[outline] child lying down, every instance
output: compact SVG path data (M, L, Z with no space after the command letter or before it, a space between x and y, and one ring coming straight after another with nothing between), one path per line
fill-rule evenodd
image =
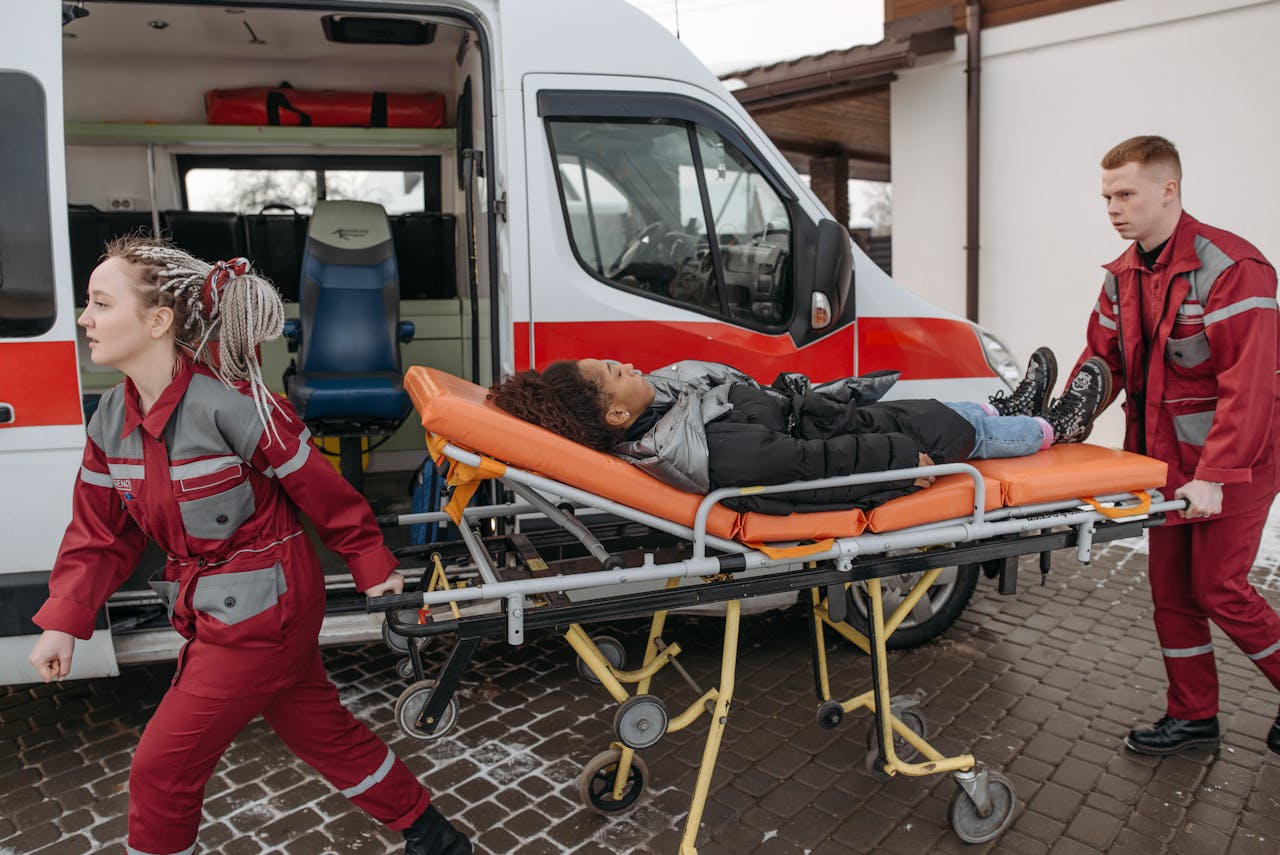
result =
M704 493L716 488L767 485L968 460L1030 455L1053 444L1083 441L1111 396L1111 372L1097 357L1084 362L1059 399L1049 400L1058 369L1052 351L1042 347L1032 355L1025 378L1011 394L997 393L985 403L943 403L932 399L879 401L899 375L888 371L813 386L802 374L784 374L765 388L741 371L724 364L686 360L644 375L628 363L599 359L565 360L509 377L491 389L488 396L504 411L590 447L612 453L680 490ZM775 514L854 508L867 509L932 484L932 477L828 488L795 493L737 497L725 503L732 508Z

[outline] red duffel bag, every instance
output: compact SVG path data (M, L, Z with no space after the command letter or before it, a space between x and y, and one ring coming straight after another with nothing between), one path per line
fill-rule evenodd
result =
M348 127L437 128L444 125L445 107L444 95L437 93L354 92L333 90L304 90L284 86L209 90L204 97L208 123L219 125L256 125Z

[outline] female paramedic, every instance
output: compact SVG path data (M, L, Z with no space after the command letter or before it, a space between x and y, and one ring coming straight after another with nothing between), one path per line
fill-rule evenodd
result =
M500 409L581 443L617 455L676 488L696 493L718 488L777 484L842 475L877 472L972 459L1029 455L1056 442L1082 442L1110 391L1109 369L1099 360L1083 362L1060 399L1048 404L1057 369L1052 352L1042 347L1032 356L1024 382L1010 395L999 394L986 403L945 404L932 400L876 401L898 376L895 371L812 386L803 375L783 374L767 389L736 369L716 363L682 361L645 376L629 364L593 359L555 362L542 371L524 371L491 388L490 397ZM867 509L932 483L933 477L789 493L738 497L725 502L733 509L776 514L855 507Z
M326 600L318 558L299 522L307 514L325 543L344 558L359 588L369 595L401 591L404 582L363 498L318 453L293 409L265 389L256 347L282 333L283 309L279 294L242 259L209 265L163 241L131 236L113 241L89 282L88 306L81 318L94 364L119 368L127 378L104 395L88 426L88 440L74 495L72 517L49 581L50 596L33 619L44 631L28 658L45 682L69 674L75 638L88 639L105 600L131 575L149 536L169 557L151 581L186 643L179 652L174 679L142 735L129 772L128 855L193 854L206 783L223 751L250 720L260 713L296 755L320 771L343 794L389 828L403 831L409 855L471 853L471 844L430 804L430 795L384 743L345 709L324 670L317 641Z

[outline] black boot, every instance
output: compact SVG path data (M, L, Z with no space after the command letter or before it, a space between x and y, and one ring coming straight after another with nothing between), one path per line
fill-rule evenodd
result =
M1094 420L1110 400L1112 384L1111 371L1106 362L1097 357L1092 357L1084 362L1068 384L1062 396L1054 401L1044 416L1054 430L1056 443L1074 443L1083 442L1091 431Z
M449 823L433 805L429 805L422 815L408 828L403 831L406 842L405 855L471 855L473 849L469 840Z
M1166 715L1153 725L1130 731L1124 741L1125 747L1137 753L1147 755L1166 755L1197 746L1215 748L1220 744L1219 722L1216 716L1198 720L1179 720ZM1273 728L1273 735L1278 730Z
M1050 394L1056 382L1057 374L1057 365L1053 352L1048 348L1042 347L1037 349L1030 358L1024 378L1011 393L999 392L989 398L989 402L1001 416L1021 415L1043 416L1047 408Z
M1280 754L1280 716L1277 716L1276 721L1270 729L1266 739L1267 748L1274 753Z

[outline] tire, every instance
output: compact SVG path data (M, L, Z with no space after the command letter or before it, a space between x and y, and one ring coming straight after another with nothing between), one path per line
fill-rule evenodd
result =
M979 844L993 840L1006 830L1012 822L1017 805L1017 798L1010 781L999 773L988 772L988 793L992 806L990 814L986 817L980 817L971 797L958 785L948 805L948 820L953 831L964 843Z
M589 810L604 816L614 816L626 813L637 807L644 792L648 776L647 768L639 756L633 754L631 767L622 797L615 801L612 796L612 789L617 777L617 769L622 752L617 748L604 751L594 757L587 763L579 777L578 785L580 799Z
M929 642L947 630L963 612L975 591L980 574L979 565L966 565L946 569L918 606L915 613L907 616L886 642L886 648L893 650L910 649ZM860 583L854 589L854 608L849 611L848 620L853 627L864 634L870 634L869 603L864 585ZM883 579L881 588L885 591L884 612L886 620L903 597L885 588ZM903 591L910 591L910 585L902 584ZM913 573L902 579L910 579Z

